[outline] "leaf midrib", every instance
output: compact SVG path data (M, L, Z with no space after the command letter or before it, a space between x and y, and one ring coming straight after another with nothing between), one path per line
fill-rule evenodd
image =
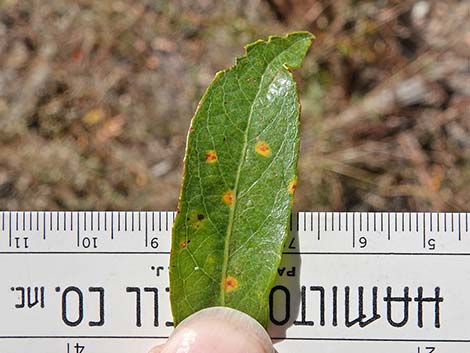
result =
M248 133L250 129L253 115L253 109L261 91L265 75L268 69L274 61L292 47L301 41L296 41L272 58L271 60L266 66L261 76L259 87L250 107L250 111L246 128L244 132L244 141L240 160L237 171L233 190L234 198L234 202L229 213L229 222L227 228L224 245L224 253L223 264L221 273L222 275L220 288L221 294L221 305L225 307L225 281L227 276L227 272L229 259L229 253L231 236L233 231L233 227L236 208L238 203L238 186L241 173L245 160L246 154L248 147Z

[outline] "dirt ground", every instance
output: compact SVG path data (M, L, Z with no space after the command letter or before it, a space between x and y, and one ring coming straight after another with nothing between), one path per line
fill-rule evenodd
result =
M243 45L256 39L295 30L309 30L318 36L297 77L302 105L302 136L296 209L341 211L470 210L470 1L354 1L238 0L234 1L196 0L74 1L0 0L0 209L13 210L41 209L48 210L96 209L175 210L177 202L186 134L197 103L216 72L233 64L235 56L243 55Z

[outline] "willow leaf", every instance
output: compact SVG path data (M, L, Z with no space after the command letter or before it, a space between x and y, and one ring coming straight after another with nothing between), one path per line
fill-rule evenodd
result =
M273 36L267 41L258 41L248 45L244 57L238 58L234 67L218 73L203 97L192 121L187 143L182 187L177 215L173 227L170 267L170 297L175 324L200 309L212 306L227 306L246 312L266 327L268 315L268 297L281 259L283 246L287 233L295 187L299 140L299 105L295 82L290 70L299 67L313 39L309 32L295 32L283 37Z

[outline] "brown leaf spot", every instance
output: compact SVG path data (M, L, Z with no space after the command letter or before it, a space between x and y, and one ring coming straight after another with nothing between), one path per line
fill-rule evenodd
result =
M186 241L182 241L180 244L181 248L185 248L189 245L190 241L191 240L184 240Z
M230 292L234 290L238 289L239 284L237 279L231 276L227 276L225 280L224 286L225 292Z
M234 194L232 190L225 192L223 196L223 202L228 205L232 205L234 201Z
M257 153L264 157L269 157L271 154L271 149L268 144L264 141L260 141L255 145L255 149L256 153Z
M217 160L217 155L215 150L210 150L206 152L205 159L206 163L207 163L211 164L216 162Z
M288 186L288 191L290 194L294 194L295 191L297 186L297 177L296 177L291 181L290 182Z

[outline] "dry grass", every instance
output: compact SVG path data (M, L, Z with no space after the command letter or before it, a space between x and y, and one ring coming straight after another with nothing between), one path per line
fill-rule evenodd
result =
M470 39L468 2L398 1L383 2L238 0L229 4L210 0L188 1L30 1L0 0L0 209L175 209L178 194L186 131L197 102L216 71L231 65L234 57L241 55L243 44L272 33L281 33L296 29L309 29L317 35L317 40L298 77L303 109L300 179L296 202L297 209L324 210L468 210L470 203Z

